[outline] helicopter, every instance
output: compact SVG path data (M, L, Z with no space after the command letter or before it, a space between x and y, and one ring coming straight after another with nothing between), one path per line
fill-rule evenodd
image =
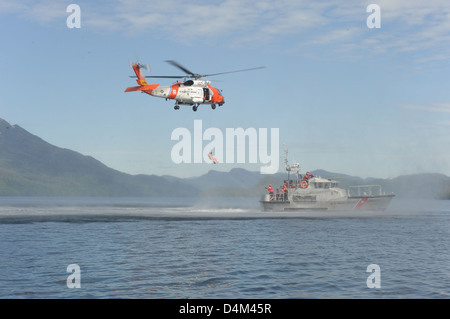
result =
M265 67L260 67L210 74L200 74L194 73L184 67L177 62L172 60L167 60L167 62L183 71L187 74L183 76L147 76L147 78L167 78L184 79L167 86L162 86L159 84L149 84L142 72L142 68L150 72L150 68L148 64L144 65L138 62L130 64L136 75L131 77L137 77L136 81L140 85L132 87L128 87L124 92L129 92L140 91L155 97L165 98L166 100L175 100L174 110L180 109L180 105L187 105L192 106L193 111L197 111L198 107L202 104L210 104L213 110L218 106L222 106L225 102L224 98L220 90L211 86L211 81L200 80L201 78L210 76L255 70L260 69Z

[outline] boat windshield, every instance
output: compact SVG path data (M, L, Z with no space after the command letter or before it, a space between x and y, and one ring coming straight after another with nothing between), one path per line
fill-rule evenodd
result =
M315 188L323 188L327 189L329 188L333 188L337 186L337 183L333 182L315 182L314 185Z

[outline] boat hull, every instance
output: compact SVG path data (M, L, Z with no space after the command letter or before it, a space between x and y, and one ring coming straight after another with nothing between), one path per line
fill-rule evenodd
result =
M351 210L374 211L385 211L394 195L390 195L366 196L368 197L358 196L348 197L344 199L325 201L294 201L292 197L285 201L283 200L271 200L269 195L264 195L260 202L264 211L275 211L298 210L314 210L347 211Z

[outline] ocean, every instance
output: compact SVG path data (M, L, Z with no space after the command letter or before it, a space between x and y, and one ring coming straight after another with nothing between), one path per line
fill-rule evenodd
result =
M3 197L0 201L0 298L5 299L86 299L121 298L144 299L216 299L381 298L385 299L450 298L450 201L394 199L386 212L262 212L257 199L213 198L187 200L183 198L47 198Z

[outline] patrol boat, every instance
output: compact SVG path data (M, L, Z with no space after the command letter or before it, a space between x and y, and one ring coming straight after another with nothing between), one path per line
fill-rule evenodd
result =
M287 151L285 151L286 155L285 161L288 178L283 187L280 193L270 193L262 196L260 203L265 211L306 210L367 210L384 211L388 206L395 194L384 194L380 185L363 185L351 186L346 190L338 187L338 181L314 176L307 172L303 177L300 173L300 167L298 163L293 165L288 165L287 158ZM290 173L294 173L296 177L294 180L290 180Z

